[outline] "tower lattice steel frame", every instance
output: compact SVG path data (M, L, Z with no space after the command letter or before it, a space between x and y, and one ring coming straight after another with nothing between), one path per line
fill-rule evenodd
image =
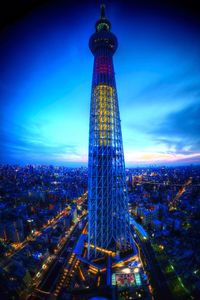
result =
M94 63L90 113L89 151L88 210L88 258L94 258L98 256L97 247L113 250L125 250L130 244L130 234L128 208L128 202L126 182L124 158L122 139L121 126L113 62L112 57L116 50L118 45L117 39L114 34L110 32L111 25L105 15L105 6L101 4L101 15L95 26L96 31L91 37L89 41L89 47L94 56Z

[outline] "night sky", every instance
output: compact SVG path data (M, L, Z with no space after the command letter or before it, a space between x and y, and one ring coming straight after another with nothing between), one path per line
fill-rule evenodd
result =
M53 1L7 1L7 6L1 9L2 29L0 35L0 95L1 107L0 130L1 156L0 163L24 164L31 163L63 165L83 165L87 163L89 128L89 114L93 61L93 57L88 47L88 39L94 31L94 25L99 16L99 8L101 1ZM188 0L189 6L184 5L182 1L173 1L172 5L167 1L163 4L150 1L106 1L106 14L112 25L111 31L117 35L119 47L114 57L115 70L120 110L126 165L131 166L196 163L200 163L200 12L197 7L198 1Z

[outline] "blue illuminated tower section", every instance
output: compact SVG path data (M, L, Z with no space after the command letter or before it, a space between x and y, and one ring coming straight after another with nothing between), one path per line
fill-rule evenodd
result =
M89 47L94 56L94 62L92 86L91 98L90 117L89 148L89 175L88 208L89 212L88 221L88 258L90 259L103 255L98 252L98 247L114 251L125 251L130 244L130 233L128 211L128 203L126 183L125 168L120 119L113 61L113 56L118 46L117 38L114 34L110 32L111 24L105 15L105 6L101 4L101 15L95 26L96 31L91 37L89 41Z

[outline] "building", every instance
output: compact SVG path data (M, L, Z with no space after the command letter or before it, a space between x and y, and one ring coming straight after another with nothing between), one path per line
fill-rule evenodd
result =
M143 226L144 225L146 225L151 224L154 219L158 219L159 215L159 207L158 205L154 205L147 208L143 206L138 206L134 211L135 215L141 218Z
M12 220L6 222L5 225L5 232L6 240L15 243L19 243L23 241L24 241L24 227L22 219L18 218L17 217L16 221Z
M128 203L122 138L119 109L114 71L113 56L118 46L118 42L116 36L110 31L111 24L105 15L105 6L101 4L101 15L95 26L96 32L90 37L89 44L90 49L94 57L94 62L92 86L90 116L89 151L89 157L88 202L89 206L88 239L88 258L100 256L97 250L97 247L118 251L126 250L130 245L130 235L128 209Z
M158 231L162 230L163 224L160 220L156 219L153 219L151 222L152 229L156 230L154 231Z
M77 211L77 207L75 206L74 205L71 209L72 222L73 221L75 223L77 223L78 219Z

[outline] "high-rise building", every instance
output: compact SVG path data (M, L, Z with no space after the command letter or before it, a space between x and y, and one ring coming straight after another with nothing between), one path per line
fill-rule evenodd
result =
M91 98L90 117L89 148L89 179L88 202L89 215L88 230L88 258L92 258L101 255L98 251L97 247L115 251L122 251L127 249L130 245L130 235L126 181L120 117L119 111L114 69L113 60L113 56L118 46L117 37L110 31L111 24L105 15L105 6L101 4L101 15L95 26L96 31L91 37L89 41L89 46L91 51L94 56L94 62L92 86Z

